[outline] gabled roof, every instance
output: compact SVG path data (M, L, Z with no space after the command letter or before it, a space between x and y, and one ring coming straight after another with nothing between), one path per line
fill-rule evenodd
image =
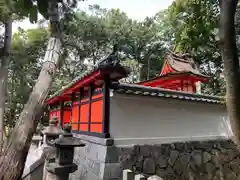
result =
M166 55L164 65L161 74L162 75L166 74L166 72L163 73L165 66L169 65L168 66L173 70L170 72L183 72L181 73L189 72L196 75L208 78L208 76L204 75L201 73L200 72L193 60L188 54L177 54L170 52Z
M190 79L196 81L207 82L209 77L210 76L203 75L199 70L194 62L192 58L190 58L188 54L174 54L173 52L169 51L165 57L165 60L160 75L157 76L151 79L146 80L138 83L136 84L143 84L146 86L151 86L151 84L159 84L167 80L172 80L173 78L178 79Z

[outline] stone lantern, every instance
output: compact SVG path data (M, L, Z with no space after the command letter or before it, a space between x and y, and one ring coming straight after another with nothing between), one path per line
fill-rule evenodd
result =
M58 139L60 134L61 134L61 130L59 126L58 125L58 120L56 116L53 116L49 123L49 126L46 127L41 133L41 134L43 137L43 149L45 156L45 162L44 167L43 180L46 180L48 175L48 173L46 169L47 164L51 162L55 162L56 154L56 149L54 146L55 140Z
M61 129L58 125L57 127L58 121L58 120L56 116L53 116L49 123L49 126L46 127L42 132L42 133L44 137L44 145L53 146L54 146L54 143L57 138L58 138L61 133Z
M55 146L57 151L56 156L55 162L48 163L47 168L48 172L54 174L57 180L68 180L69 176L69 174L77 170L77 166L74 162L73 164L74 152L74 147L84 147L85 145L77 138L73 137L72 133L71 132L71 125L67 124L66 124L63 132L60 136L55 142Z

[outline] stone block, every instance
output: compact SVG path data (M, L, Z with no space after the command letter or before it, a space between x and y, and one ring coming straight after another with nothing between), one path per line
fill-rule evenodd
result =
M205 151L204 153L203 151L203 163L206 163L210 161L211 159L211 154L209 154L209 153Z
M149 145L144 145L140 147L140 149L139 154L144 157L148 157L150 155L151 149L152 147Z
M105 163L118 163L119 161L119 157L124 156L122 155L124 151L120 151L125 148L120 148L113 146L109 146L111 147L105 147L107 148L106 151L105 159Z
M195 164L200 167L202 163L202 151L198 150L194 150L193 152L192 150L191 157L194 161Z
M169 161L169 164L173 166L178 157L179 153L178 151L174 150L173 149L170 153L170 157L168 163Z
M106 163L104 169L103 176L101 177L108 178L120 178L122 174L122 170L120 164L121 163Z
M153 158L151 157L149 158L147 158L143 160L143 168L142 166L143 173L150 174L155 174L156 170L156 164Z
M133 180L134 179L134 175L132 171L129 169L124 169L123 171L122 180Z
M167 167L168 163L168 157L163 155L161 156L159 156L157 160L157 164L159 168L163 168Z

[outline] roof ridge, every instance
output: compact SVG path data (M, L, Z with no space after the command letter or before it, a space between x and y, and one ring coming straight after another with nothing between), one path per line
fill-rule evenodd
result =
M190 64L195 62L191 59L191 61L189 60L183 59L185 58L181 59L180 57L177 57L171 54L168 54L168 56L169 56L174 60L180 61L185 63L189 63Z
M171 97L175 99L175 98L189 100L193 100L205 102L210 102L217 103L221 104L222 102L223 97L219 96L214 96L202 94L196 94L185 92L172 90L161 88L148 87L148 86L133 84L119 83L117 84L112 84L111 88L114 90L121 92L131 93L136 95L140 94L142 94L138 92L142 92L143 95L149 95L154 96L153 93L156 96L160 96L157 94L161 94L161 97Z
M193 59L191 57L191 60L187 60L178 58L179 57L174 57L174 55L172 54L168 54L166 60L173 70L177 71L178 72L191 72L195 74L196 74L203 76L207 76L203 74L202 74Z

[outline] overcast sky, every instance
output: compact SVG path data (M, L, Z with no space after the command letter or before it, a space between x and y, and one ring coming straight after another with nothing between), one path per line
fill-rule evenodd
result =
M125 12L131 18L137 20L143 20L146 16L150 16L150 17L156 14L159 10L165 9L174 1L172 0L87 0L85 1L80 3L80 9L85 10L87 10L89 5L97 4L101 6L100 7L108 9L115 8L119 8L120 10ZM14 23L13 27L13 31L16 31L18 27L24 28L24 29L36 27L36 25L30 23L29 20L25 20L22 22L18 23Z

